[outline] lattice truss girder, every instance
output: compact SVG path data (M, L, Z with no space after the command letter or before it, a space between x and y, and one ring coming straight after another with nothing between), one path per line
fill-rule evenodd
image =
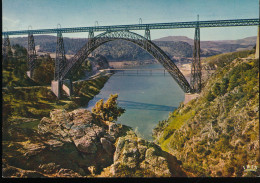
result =
M123 31L127 29L130 30L145 30L149 25L149 29L169 29L190 28L196 28L198 22L194 21L190 21L192 22L176 22L164 23L142 24L123 25L107 26L83 27L68 28L50 29L29 30L15 31L11 31L3 32L3 34L16 35L27 35L29 31L34 34L45 34L56 33L60 31L63 33L82 32L89 32L91 28L94 32L99 31ZM219 27L240 26L258 26L259 24L259 18L256 18L252 19L246 19L224 20L219 20L203 21L199 21L200 27L200 28L211 27Z
M170 58L156 45L151 41L135 33L124 30L126 31L121 31L107 32L100 34L97 36L91 39L91 41L87 43L76 53L72 59L68 61L65 68L62 73L60 78L61 80L70 75L73 71L77 70L77 69L88 56L88 55L98 47L103 44L110 41L121 39L132 42L138 45L147 51L164 66L173 78L185 92L191 92L191 88L188 82L178 68Z
M63 37L61 32L58 32L57 35L57 39L56 52L55 67L54 80L60 80L62 74L66 65L66 59L64 46Z
M34 38L33 34L30 34L29 32L28 37L28 58L27 63L29 71L33 72L33 71L35 67L35 63L37 55L36 54L35 45Z

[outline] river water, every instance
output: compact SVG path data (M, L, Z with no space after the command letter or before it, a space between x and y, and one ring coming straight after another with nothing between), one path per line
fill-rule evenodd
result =
M132 127L137 133L139 135L147 140L152 140L152 130L158 123L158 121L165 120L168 118L169 112L171 112L178 107L180 102L184 101L184 93L178 85L168 73L160 70L161 71L139 71L137 74L137 71L130 71L118 72L112 75L99 94L92 99L88 104L87 109L91 110L97 101L101 99L107 100L110 94L119 93L118 102L119 106L125 108L126 112L118 119L117 123L125 124ZM164 69L160 64L150 64L152 65L147 65L135 67L130 68L149 69Z

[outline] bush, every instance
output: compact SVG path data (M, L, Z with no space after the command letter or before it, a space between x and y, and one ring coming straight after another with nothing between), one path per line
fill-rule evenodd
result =
M206 100L209 101L209 102L214 100L215 98L215 97L212 93L210 90L206 96Z
M175 129L165 129L163 135L162 139L163 138L165 140L169 138L175 131Z
M108 121L113 122L111 121L116 121L118 117L120 117L125 111L125 109L118 107L117 102L118 94L114 94L114 95L111 94L107 101L104 104L103 99L99 100L92 109L92 113L96 116L95 117L104 121Z

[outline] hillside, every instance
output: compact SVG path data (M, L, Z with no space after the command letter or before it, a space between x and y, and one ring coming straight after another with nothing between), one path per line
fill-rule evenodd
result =
M94 53L103 55L110 61L125 61L144 60L149 60L153 57L141 48L130 42L119 40L117 41L109 42L99 47ZM193 40L187 37L183 36L170 36L154 40L153 41L173 59L192 57L193 44ZM201 41L201 56L206 57L222 53L235 51L243 49L252 49L256 41L256 37L250 37L245 39L230 41ZM56 49L56 36L41 35L39 36L35 36L35 44L39 53L44 52L55 53ZM64 37L64 43L65 53L69 55L73 55L87 42L87 38L70 38ZM12 45L17 44L27 47L27 37L19 37L17 38L11 38L10 41Z
M256 176L257 172L246 172L243 167L248 165L253 166L257 166L260 160L259 153L259 60L254 59L253 55L254 51L237 52L224 54L207 58L203 63L215 66L216 70L207 81L203 82L204 87L199 97L189 102L185 105L181 104L179 108L171 113L168 119L159 123L152 133L156 142L166 151L175 156L182 161L182 168L196 176Z
M153 142L149 142L137 136L130 127L121 124L115 123L118 117L123 114L125 110L117 106L117 99L118 95L111 95L107 101L103 102L103 99L97 102L91 112L83 108L74 110L68 109L55 109L49 112L49 116L44 117L40 120L27 118L27 120L18 120L4 129L5 134L2 143L3 147L2 156L2 173L5 178L79 178L106 177L187 177L180 167L177 158L164 151Z
M201 43L200 44L202 49L207 50L220 52L217 54L222 53L238 51L245 49L251 49L255 46L256 42L256 36L252 36L254 37L248 37L243 39L235 40L231 40L211 41L201 41ZM191 39L185 36L167 36L169 37L164 37L159 39L153 40L155 41L174 42L180 42L178 41L186 42L193 46L194 42L193 39Z
M154 58L148 53L141 48L130 42L122 40L112 41L101 46L96 50L95 49L94 54L100 54L106 57L110 61L125 61L142 60L146 60ZM165 50L167 54L171 57L191 57L192 53L192 47L188 44L184 42L173 42L169 43L163 42L156 42L156 44L164 50ZM35 43L38 52L44 52L55 53L56 49L56 36L50 36L42 35L40 36L35 36ZM69 38L64 37L64 43L65 53L69 55L74 54L88 41L84 38L79 38L75 39ZM11 45L18 44L27 47L27 37L21 38L10 38Z

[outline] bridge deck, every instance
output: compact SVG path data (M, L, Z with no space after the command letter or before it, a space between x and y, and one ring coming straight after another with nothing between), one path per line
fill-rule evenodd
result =
M201 21L179 22L162 23L142 24L138 24L122 25L100 26L84 27L66 28L48 29L28 30L14 31L10 31L2 32L3 35L28 35L29 33L34 34L51 34L59 32L64 33L86 32L93 31L97 32L98 31L109 31L130 30L144 30L148 28L151 29L169 29L190 28L194 28L198 26L201 28L214 27L220 27L241 26L255 26L259 25L259 18L256 18L252 19L244 19L222 20Z

